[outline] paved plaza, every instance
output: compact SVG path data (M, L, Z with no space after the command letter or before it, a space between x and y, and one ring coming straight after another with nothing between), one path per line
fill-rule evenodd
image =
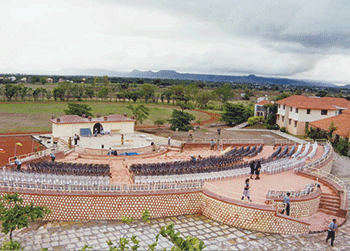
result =
M183 236L191 235L196 236L205 242L206 250L350 250L350 222L348 221L340 227L336 235L335 246L334 248L325 243L326 233L309 234L290 236L275 234L264 233L232 227L198 215L185 215L187 216L172 217L157 219L152 219L149 225L141 221L137 221L128 225L124 225L119 221L100 221L78 222L39 222L31 225L29 228L14 232L14 239L22 243L26 250L38 250L42 248L47 248L50 250L76 250L82 248L85 243L93 247L94 250L106 250L108 247L105 241L109 239L114 242L125 234L128 236L137 235L141 241L141 246L140 250L144 249L155 240L155 237L161 227L173 222L175 225L175 229L181 232ZM347 181L348 185L348 196L350 193L350 159L336 155L333 173ZM159 244L157 249L170 249L172 245L166 238L160 238ZM2 233L0 237L5 237Z

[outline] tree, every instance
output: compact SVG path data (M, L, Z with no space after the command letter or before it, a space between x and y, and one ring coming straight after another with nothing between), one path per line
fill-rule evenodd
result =
M150 109L143 105L139 105L135 107L130 104L131 105L127 106L127 109L131 110L136 120L142 124L144 120L148 118Z
M25 98L27 95L29 90L28 87L23 86L20 91L20 96L22 100L25 100Z
M202 92L198 94L197 94L195 98L197 103L199 104L201 108L206 108L209 102L209 101L213 99L213 94L214 94L213 92L205 91L206 92Z
M125 98L130 99L128 100L133 100L134 104L141 95L141 92L137 91L127 91L125 94Z
M64 111L66 115L75 115L82 116L84 113L87 116L93 116L91 112L92 108L86 104L70 103L68 103L68 109L64 110Z
M154 121L154 124L158 126L159 129L160 127L160 126L166 123L166 120L162 119L158 119Z
M18 196L18 192L13 194L6 194L0 197L0 219L2 222L2 233L9 234L10 242L12 239L12 233L17 229L21 229L29 226L30 221L34 222L38 219L42 219L46 215L50 213L50 210L45 207L38 206L34 206L34 203L23 205L23 199Z
M62 102L65 98L65 92L66 90L62 87L57 87L53 89L53 96L55 101L57 101L58 97Z
M223 109L224 107L224 112L221 117L222 117L222 120L226 122L230 126L241 123L245 121L250 117L254 114L253 113L251 107L247 106L246 107L241 104L239 104L225 103Z
M217 96L222 103L226 103L230 97L231 98L234 97L234 92L233 92L230 84L225 83L224 85L216 89L215 92Z
M291 96L291 94L283 93L279 95L275 98L275 101L281 100L290 96Z
M10 102L12 98L16 93L17 91L17 86L13 84L6 84L5 89L5 95Z
M340 138L336 145L335 146L335 150L340 154L344 156L348 156L349 154L349 152L350 148L348 139L344 138Z
M109 92L109 88L105 86L106 87L102 87L99 91L97 95L97 96L103 100L106 100L108 96Z
M105 75L102 77L102 81L105 87L106 86L107 86L109 82L108 77L109 76Z
M168 121L171 123L171 127L170 127L173 131L177 129L180 131L185 131L192 130L193 128L192 124L191 126L191 121L195 119L195 116L189 113L183 111L177 110L174 109L171 116L172 118Z
M85 95L89 97L91 100L94 95L94 90L90 88L86 88L85 91Z
M47 83L47 78L45 77L41 77L40 79L40 83L43 85Z
M151 84L143 84L142 87L142 91L143 99L144 97L146 104L148 101L148 100L153 98L156 90L156 86Z

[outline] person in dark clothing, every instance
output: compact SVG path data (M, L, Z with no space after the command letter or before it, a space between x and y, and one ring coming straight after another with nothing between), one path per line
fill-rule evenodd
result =
M289 216L290 214L290 197L289 199L290 193L288 192L284 198L284 203L285 209L282 210L281 214L285 214L284 213L286 210L286 215Z
M54 153L53 152L50 154L52 162L54 162L56 157Z
M329 226L328 231L327 230L328 234L326 240L326 244L330 238L331 240L331 246L334 246L335 233L337 229L336 219L333 219Z
M253 179L253 176L255 172L255 163L253 160L250 164L250 179Z
M256 178L254 179L259 180L260 179L260 175L261 165L260 161L258 161L256 166L255 169Z

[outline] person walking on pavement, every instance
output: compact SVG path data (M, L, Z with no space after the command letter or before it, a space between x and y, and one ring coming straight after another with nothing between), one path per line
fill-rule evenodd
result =
M331 246L334 246L335 234L335 233L337 229L336 219L333 219L329 226L328 231L327 230L328 234L326 239L326 243L328 243L328 240L331 239Z
M255 163L253 160L250 164L250 179L253 179L253 176L255 172Z
M170 147L171 143L171 136L169 134L168 139L168 144Z
M281 214L285 214L284 213L286 210L286 215L289 216L290 214L290 193L288 192L284 198L284 206L285 206L281 213Z
M15 164L17 168L17 171L20 171L22 163L21 162L16 156L15 158Z
M245 198L246 196L251 203L252 201L250 198L250 190L249 192L250 187L249 183L250 179L248 177L245 181L245 184L242 197L241 200L244 200L244 196Z

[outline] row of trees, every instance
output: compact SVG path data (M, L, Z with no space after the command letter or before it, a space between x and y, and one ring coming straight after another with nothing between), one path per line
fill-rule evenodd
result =
M170 104L184 104L189 106L187 107L198 106L206 109L210 101L221 101L223 104L235 96L230 84L225 84L214 90L201 90L195 85L174 85L165 89L160 89L155 85L148 83L124 89L123 85L105 85L94 87L84 84L72 84L68 82L62 82L51 91L44 87L40 87L35 89L29 88L21 84L17 85L13 84L8 84L0 87L0 94L7 98L8 101L15 100L24 100L31 97L35 100L46 99L50 100L52 97L56 102L57 100L66 101L72 100L81 101L84 99L98 99L105 100L110 99L118 101L131 101L135 103L140 99L146 103L151 102L155 103L160 102Z

